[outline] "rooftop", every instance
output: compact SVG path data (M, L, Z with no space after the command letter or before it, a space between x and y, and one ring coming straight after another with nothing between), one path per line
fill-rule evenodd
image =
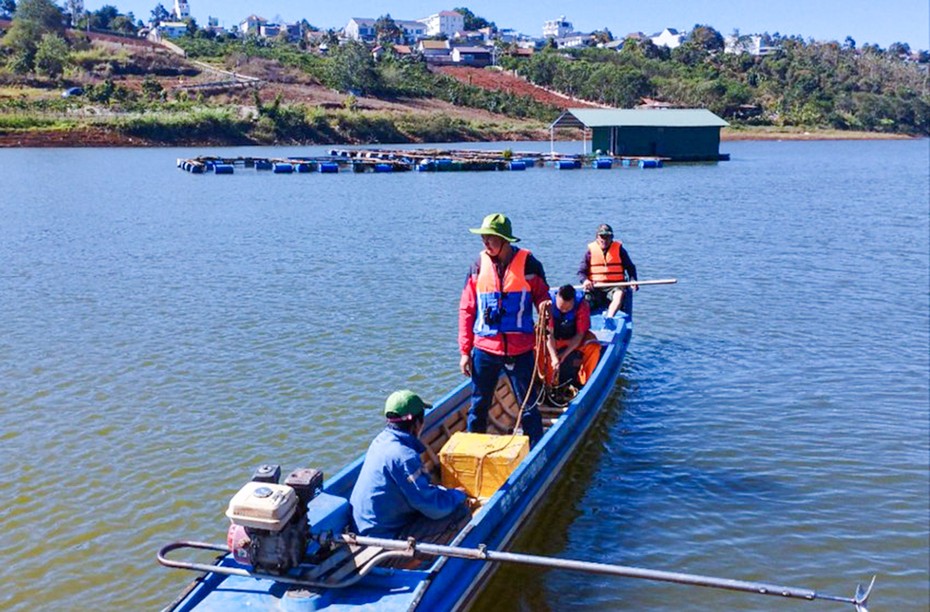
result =
M586 128L619 126L626 127L726 127L728 123L707 109L592 109L572 108L567 110L549 127L588 127Z

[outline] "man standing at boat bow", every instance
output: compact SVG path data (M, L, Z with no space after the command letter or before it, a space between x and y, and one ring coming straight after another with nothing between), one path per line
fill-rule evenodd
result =
M519 404L525 407L520 421L532 447L543 435L542 421L534 399L525 400L533 375L535 342L533 313L540 304L548 300L548 286L542 264L529 251L512 245L520 239L513 236L511 222L504 214L496 213L485 217L480 228L469 230L481 236L484 248L470 269L460 298L458 335L461 372L472 380L472 398L467 420L468 432L486 433L488 414L501 370L507 374Z

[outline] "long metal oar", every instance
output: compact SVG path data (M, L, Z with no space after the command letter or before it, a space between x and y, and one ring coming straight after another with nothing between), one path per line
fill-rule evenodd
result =
M488 550L483 545L475 549L415 542L412 538L406 541L365 537L352 534L339 534L319 537L320 542L347 545L373 546L388 550L404 550L410 555L417 553L433 556L444 556L495 562L519 564L676 583L799 599L810 600L820 599L852 604L858 612L868 612L867 605L875 580L874 575L868 588L864 590L861 584L857 585L855 596L851 598L822 594L810 589L712 577L692 574L645 569L633 567Z
M630 281L611 283L595 283L594 288L603 289L619 287L641 286L650 285L659 285L676 284L678 279L672 278L667 279L661 279L638 281Z
M663 285L676 284L678 279L672 278L660 279L637 281L629 281L609 283L595 283L593 288L600 289L621 288L634 286L657 285ZM574 285L574 289L583 289L584 285Z

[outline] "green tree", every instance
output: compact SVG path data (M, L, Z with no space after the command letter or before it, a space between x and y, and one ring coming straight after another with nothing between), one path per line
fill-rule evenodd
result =
M199 28L194 18L189 17L184 20L186 24L186 36L194 37L197 33Z
M28 72L35 69L35 58L39 42L46 33L61 34L64 29L61 10L49 0L21 0L13 17L12 25L0 43L9 48L12 58L10 64L13 70L20 73Z
M134 21L130 16L124 15L117 15L110 23L110 28L111 30L125 34L135 34L137 30L136 26L133 21Z
M37 47L35 58L35 69L38 74L56 79L62 75L64 67L68 60L69 50L67 43L58 34L49 32L43 35Z
M894 42L889 46L887 50L887 54L892 57L905 57L911 55L911 50L909 44L900 42Z
M688 38L688 40L706 51L720 51L724 49L724 41L722 35L716 30L709 26L697 24L692 30Z
M592 33L594 39L596 43L603 44L609 43L614 40L613 36L609 29L605 27L603 30L599 30Z
M469 9L464 7L452 9L464 17L464 29L467 31L474 31L489 27L496 30L496 24L482 17L477 16Z
M84 4L83 0L67 0L65 3L65 7L70 17L70 25L73 27L80 21L84 14Z
M171 18L171 14L167 10L161 3L160 3L155 6L151 12L151 19L152 23L157 25L162 22L167 21Z
M393 43L398 43L403 41L404 35L403 31L390 16L390 14L386 14L379 17L375 22L374 27L378 44Z
M152 101L163 100L165 96L165 92L163 87L152 74L146 76L142 83L141 88L142 93L145 98Z
M365 44L358 41L351 41L332 50L327 79L332 87L342 92L372 93L377 92L380 88L379 80L372 56Z
M103 30L107 30L111 29L111 23L119 14L118 10L115 6L109 5L104 5L104 6L90 14L90 27L93 28Z

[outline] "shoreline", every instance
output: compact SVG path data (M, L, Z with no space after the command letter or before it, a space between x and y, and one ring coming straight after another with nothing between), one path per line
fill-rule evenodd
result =
M31 130L0 132L0 148L73 148L96 147L156 147L235 146L316 146L374 144L416 144L415 142L399 143L332 142L284 142L262 143L247 139L209 138L183 139L170 142L130 136L113 130L98 128L79 128L56 130ZM721 142L750 141L820 141L851 140L918 140L928 137L899 134L833 130L767 129L735 129L723 128L720 137ZM543 142L549 140L548 130L519 131L512 139ZM500 134L488 134L487 138L475 140L487 142L500 140Z

